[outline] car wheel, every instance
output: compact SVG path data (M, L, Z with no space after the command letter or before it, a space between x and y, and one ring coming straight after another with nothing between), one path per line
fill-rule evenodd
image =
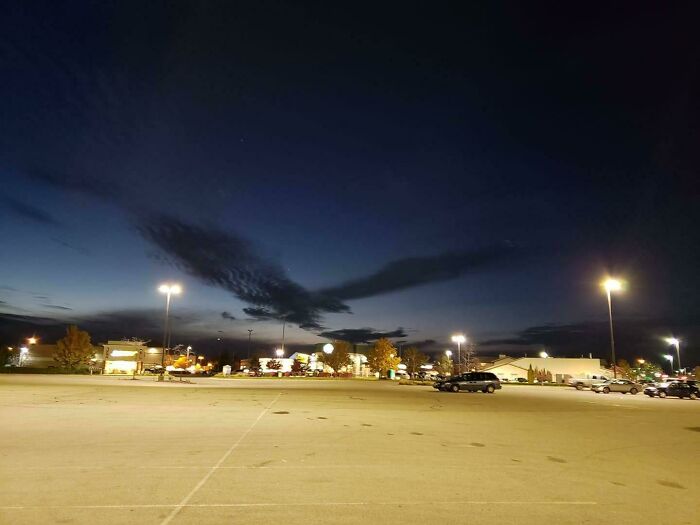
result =
M638 392L639 391L635 388L631 388L633 389L630 389L629 393L632 395L636 395Z
M697 399L697 393L696 395L693 391L693 393L690 393L689 398L693 400Z
M610 389L607 387L606 386L603 390L603 391L605 394L609 394L610 393Z
M450 387L451 392L455 393L459 392L459 385L455 384Z
M576 385L576 389L579 390L583 390L583 385L579 383L579 384Z
M661 398L666 398L667 396L666 392L661 391L661 392L658 393L658 396Z
M495 387L491 384L487 386L485 391L490 394L493 394L495 391Z

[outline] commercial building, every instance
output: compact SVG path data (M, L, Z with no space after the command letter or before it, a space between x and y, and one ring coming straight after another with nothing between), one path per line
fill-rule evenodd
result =
M162 360L162 347L149 347L145 341L131 340L124 340L120 341L109 341L103 345L105 358L104 365L104 374L119 373L140 373L149 368L160 365ZM166 365L170 364L170 356L166 355Z
M24 368L34 368L38 369L55 368L60 368L54 357L58 350L57 344L29 344L24 346L13 348L10 357L14 366L18 366ZM101 370L103 363L103 349L98 346L92 346L93 356L91 363L94 370Z
M491 364L482 369L491 372L498 376L500 380L513 381L520 379L527 379L529 368L551 372L553 381L559 383L565 383L569 377L585 377L589 378L593 376L610 375L610 373L601 366L600 359L594 358L525 357L519 358L514 358L506 356L501 356Z

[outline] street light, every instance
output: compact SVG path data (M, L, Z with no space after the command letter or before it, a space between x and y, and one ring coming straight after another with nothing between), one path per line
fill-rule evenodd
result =
M549 356L547 352L545 351L541 351L539 354L540 357L543 358L548 358Z
M278 358L280 358L284 356L284 350L281 348L277 348L279 349L276 349L275 353Z
M32 345L37 344L38 339L34 336L32 337L27 338L27 341L28 345Z
M169 314L171 295L179 295L182 291L182 287L178 284L164 283L158 287L159 292L166 295L166 300L165 319L164 328L163 347L161 363L161 374L165 365L164 360L166 349L169 345Z
M674 346L675 346L677 354L677 362L679 370L681 370L682 369L680 357L680 352L679 348L680 344L680 340L674 337L669 337L671 338L666 338L665 340L669 345Z
M671 374L675 373L674 372L673 361L673 355L671 354L667 354L663 356L663 357L670 362L671 366Z
M323 346L323 352L330 355L334 350L334 346L330 343L328 343Z
M609 310L610 340L611 344L612 364L614 378L617 378L616 369L616 364L615 351L614 338L612 314L611 292L622 291L622 283L620 280L612 278L608 278L603 281L602 285L606 291Z
M458 347L458 373L461 373L461 344L466 342L466 337L462 334L456 334L451 337L452 342L457 343Z

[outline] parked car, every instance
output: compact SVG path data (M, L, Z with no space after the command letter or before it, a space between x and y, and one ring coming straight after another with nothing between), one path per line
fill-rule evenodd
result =
M665 398L669 396L682 398L697 399L700 395L700 391L697 386L681 381L671 381L673 382L658 383L654 386L647 386L644 390L645 394L651 397L657 396L661 398Z
M613 379L601 383L597 383L592 386L591 390L596 393L603 393L607 394L611 392L629 393L634 395L643 390L643 385L624 379Z
M594 375L589 378L581 378L583 377L575 378L571 378L568 380L568 384L574 387L578 390L581 390L586 387L592 387L593 384L607 381L611 378L601 375Z
M473 392L480 391L487 393L492 393L501 388L500 381L496 375L488 372L469 372L447 379L443 381L439 381L434 384L434 388L443 391L459 392L460 390Z
M425 371L420 371L416 374L416 378L420 380L428 381L433 380L438 380L440 376L440 375L437 371L433 370L423 370Z

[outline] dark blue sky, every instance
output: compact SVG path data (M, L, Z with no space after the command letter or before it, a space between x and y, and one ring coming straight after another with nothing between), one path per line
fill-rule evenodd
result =
M100 337L159 336L162 300L155 286L167 279L183 282L186 292L175 301L176 340L243 340L249 327L268 346L281 336L280 317L290 319L289 343L321 342L319 334L344 329L403 330L408 341L434 340L428 348L445 348L452 332L463 331L481 343L484 352L519 351L543 344L562 354L607 353L606 305L597 282L608 271L629 279L629 289L616 303L623 356L666 351L657 338L674 333L698 349L698 183L698 47L691 8L679 3L649 9L634 3L611 6L504 3L468 7L431 4L360 5L204 2L10 2L1 24L0 235L3 244L0 301L5 339L68 321L78 321Z

